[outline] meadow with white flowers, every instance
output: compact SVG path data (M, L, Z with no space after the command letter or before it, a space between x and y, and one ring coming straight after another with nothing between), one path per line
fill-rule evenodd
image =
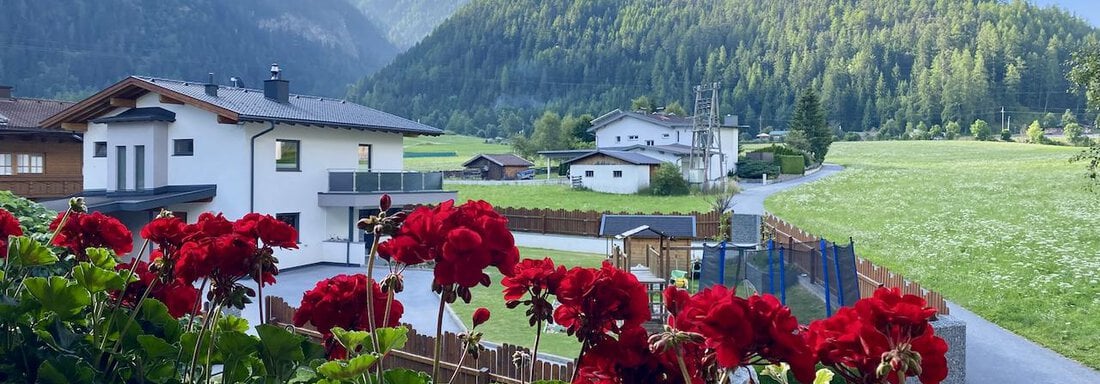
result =
M894 141L890 142L840 142L833 145L826 161L847 167L842 173L776 195L765 201L767 210L810 232L840 241L853 236L858 254L922 284L999 325L1093 368L1100 368L1100 264L1100 189L1089 191L1082 164L1067 161L1081 149L1027 144L962 141Z

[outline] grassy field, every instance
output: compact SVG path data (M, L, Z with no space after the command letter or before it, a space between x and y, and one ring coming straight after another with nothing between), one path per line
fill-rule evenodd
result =
M506 308L500 283L501 275L493 267L487 271L494 283L489 287L478 286L473 289L471 304L465 304L460 301L450 307L468 327L472 325L471 318L474 310L479 307L487 307L491 312L491 319L477 329L484 332L484 340L499 343L506 343L524 346L528 348L533 344L535 333L534 327L530 327L525 314L526 307ZM539 258L550 257L558 264L570 268L574 266L598 267L604 259L604 255L520 247L521 258ZM567 336L563 333L544 333L540 347L540 352L548 353L570 358L576 357L579 352L580 346L575 337Z
M593 210L597 211L620 212L664 213L673 212L709 211L712 209L709 203L710 197L693 195L675 196L624 195L574 190L565 185L473 185L445 184L445 189L458 191L458 202L474 199L486 200L495 206L558 209Z
M768 210L806 230L835 240L853 236L859 254L928 287L995 323L1096 369L1100 364L1100 275L1100 192L1087 191L1082 164L1070 164L1066 160L1081 149L1009 143L924 141L916 142L835 142L827 160L848 167L843 173L773 196L765 204Z
M455 152L457 156L442 157L404 158L404 169L421 171L438 170L449 170L462 169L462 164L476 154L501 153L512 153L512 147L499 144L486 144L482 138L450 134L446 134L438 137L424 136L404 139L404 152Z

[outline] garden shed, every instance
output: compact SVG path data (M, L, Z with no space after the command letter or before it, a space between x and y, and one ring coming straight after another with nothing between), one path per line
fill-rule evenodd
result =
M575 180L574 184L599 192L623 194L633 194L650 185L650 181L661 161L639 153L614 150L606 150L600 149L577 157L562 163L569 167L569 178Z
M621 242L622 256L629 260L630 267L641 264L649 267L654 273L663 278L668 278L669 271L657 264L666 258L671 269L690 271L690 248L693 240L696 236L696 218L692 216L664 215L602 215L599 235L613 242Z
M518 178L517 174L530 169L535 164L514 154L478 154L463 164L464 167L471 172L475 170L479 171L482 179L489 180L514 180Z

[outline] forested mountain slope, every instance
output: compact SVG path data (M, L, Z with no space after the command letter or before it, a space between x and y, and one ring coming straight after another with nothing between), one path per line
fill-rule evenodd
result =
M267 77L269 64L276 61L285 69L285 78L292 80L292 92L343 97L347 92L347 85L387 64L397 53L397 49L358 11L345 0L311 0L307 2L288 0L161 0L151 1L129 0L0 0L0 84L14 85L21 96L76 98L89 93L131 74L139 74L204 81L208 72L215 72L219 83L227 84L230 76L242 78L247 86L256 87Z
M691 110L693 84L721 81L721 112L742 115L742 122L784 128L797 94L810 87L820 92L830 121L846 130L874 129L893 119L896 126L920 122L932 124L958 120L965 125L979 117L995 123L1002 105L1022 124L1045 111L1083 110L1083 98L1066 92L1065 63L1082 42L1097 40L1097 31L1066 12L1016 0L1006 4L991 0L801 0L779 1L734 0L714 1L666 0L473 0L386 68L360 81L354 95L370 105L464 133L506 136L523 127L510 122L525 121L547 109L565 113L598 113L629 106L631 99L644 94L660 104L678 101Z
M384 30L390 42L402 50L406 49L414 45L430 33L435 27L470 0L347 0L362 10L366 16L380 28Z

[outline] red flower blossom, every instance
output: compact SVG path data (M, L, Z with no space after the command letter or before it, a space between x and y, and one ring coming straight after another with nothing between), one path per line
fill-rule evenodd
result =
M367 300L367 278L364 274L348 275L341 274L331 278L319 281L314 288L304 293L300 307L293 317L294 325L301 326L310 323L329 340L331 358L338 356L343 350L331 346L331 330L334 326L350 330L369 330L369 320L367 308L364 304ZM389 318L384 317L387 298L377 283L371 283L374 320L376 327L393 327L398 325L403 312L403 307L399 301L393 300Z
M419 207L409 214L394 236L379 246L379 253L383 258L410 265L435 260L433 290L444 293L444 299L452 303L458 296L468 302L469 288L480 284L489 286L489 277L483 270L494 265L504 276L511 276L519 258L518 250L515 246L513 237L507 227L507 219L495 212L491 205L483 201L469 201L455 208L453 201L447 201L433 208Z
M563 265L555 267L554 261L548 258L542 260L532 259L523 259L515 268L515 275L502 278L501 283L504 287L504 300L509 301L516 301L529 293L534 296L542 295L544 292L555 296L559 286L566 273L566 269Z
M111 249L119 256L127 254L133 250L133 240L131 232L120 222L116 219L98 212L89 214L81 212L71 211L64 225L54 238L53 245L68 248L76 257L78 261L87 261L86 248L99 247ZM58 226L66 213L61 211L49 226L51 231L57 230Z
M379 205L379 209L383 212L388 211L390 208L392 204L392 198L387 194L383 194L380 199Z
M0 259L4 259L7 257L8 241L10 236L22 236L23 232L18 221L9 211L0 208Z
M199 291L191 284L178 279L174 279L166 283L162 281L157 281L157 275L150 270L148 263L140 261L134 269L134 274L140 279L129 284L122 293L123 297L123 304L130 308L134 307L150 284L155 284L151 290L149 296L158 300L165 304L170 314L177 318L181 317L193 311L199 299ZM116 264L116 271L127 271L132 267L131 263Z
M151 221L143 227L140 234L142 238L156 244L162 248L168 248L177 249L181 246L185 236L184 229L186 225L182 219L175 217L160 217Z
M902 295L898 289L879 288L871 298L860 299L855 306L842 308L830 318L811 323L805 338L816 356L823 364L833 368L852 383L881 383L884 378L887 382L898 384L908 376L919 376L921 382L935 384L946 378L946 343L934 334L934 330L928 321L935 313L934 309L926 307L923 299L913 295ZM887 371L885 378L880 375L880 370Z
M476 328L479 325L484 323L489 320L490 316L490 312L487 308L483 307L479 307L473 314L472 319L473 324L472 328Z
M648 336L644 328L640 327L624 328L618 339L607 338L602 340L580 358L578 375L572 383L643 383L666 384L683 384L684 380L674 351L653 352L648 344ZM690 376L691 384L702 384L703 380L696 365L697 356L691 355L686 356L685 364L690 372L696 372Z
M593 269L576 267L568 271L562 281L558 290L557 299L561 304L554 312L554 321L564 327L569 335L576 335L579 340L592 346L608 337L607 332L621 334L622 330L637 327L651 318L648 296L645 289L632 274L613 267L609 262L605 261L600 269Z

